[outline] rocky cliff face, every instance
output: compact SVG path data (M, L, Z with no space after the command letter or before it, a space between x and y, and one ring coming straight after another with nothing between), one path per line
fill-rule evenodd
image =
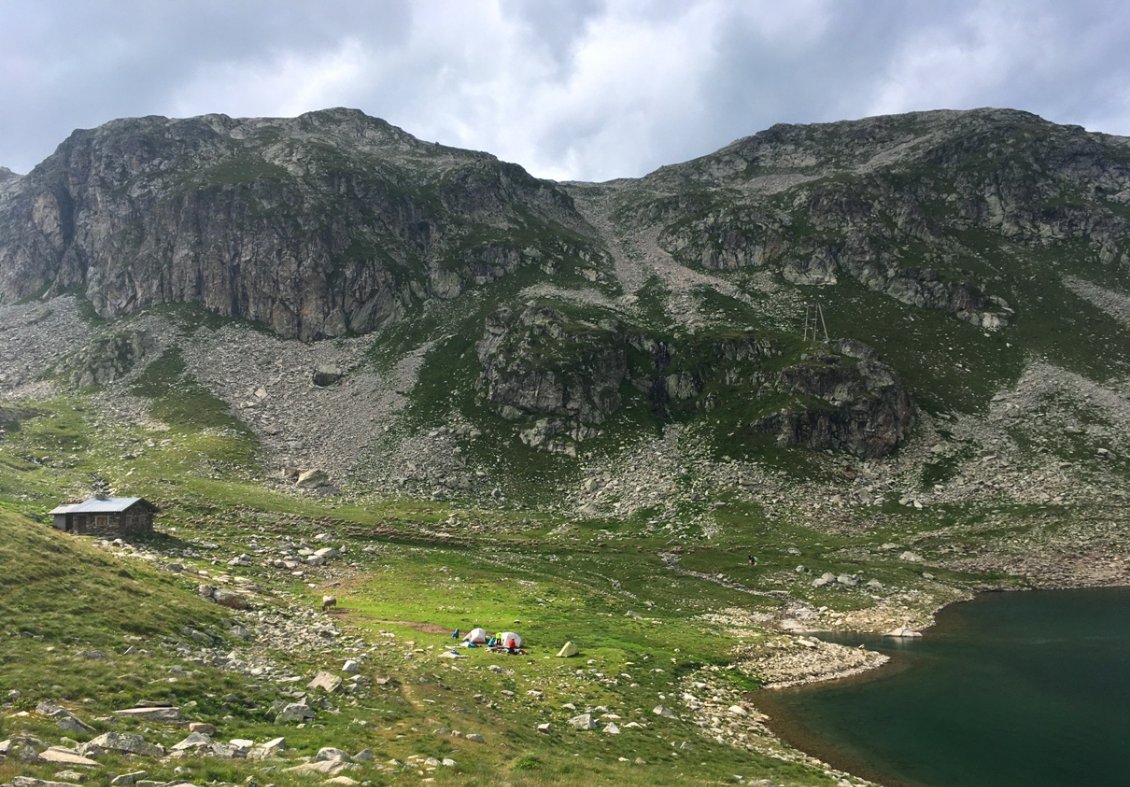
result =
M34 410L10 407L0 407L0 439L2 439L5 432L11 432L18 431L20 427L20 422L38 414Z
M809 356L801 363L782 370L776 380L778 390L809 399L811 403L800 407L787 408L758 420L753 428L776 435L779 446L801 446L814 450L840 450L862 458L873 458L885 456L899 446L909 434L914 422L915 410L905 387L893 369L881 362L869 348L856 341L838 341L828 348L832 351Z
M561 311L534 302L519 310L504 306L486 320L483 338L475 345L482 368L480 383L486 399L505 419L527 423L519 437L528 444L562 452L572 452L574 443L598 433L596 427L621 406L621 389L627 373L627 358L623 330L614 320L591 321L567 318Z
M834 285L844 275L909 305L945 311L979 326L996 331L1013 317L1009 302L993 291L995 272L984 268L981 245L987 237L1036 251L1054 242L1079 241L1079 251L1100 267L1115 268L1130 265L1130 147L1125 139L1089 133L1078 127L1056 126L1027 113L1004 110L979 110L967 112L929 112L813 126L777 126L695 161L662 169L642 180L624 201L619 215L628 226L656 225L661 246L685 264L715 270L771 268L796 285Z
M281 120L234 120L220 114L178 121L155 117L115 121L92 131L76 131L56 152L0 196L0 303L65 291L81 291L103 317L118 316L160 303L195 302L219 314L263 323L282 335L309 339L367 332L400 317L427 298L447 299L529 264L596 254L576 232L585 228L565 192L491 156L424 143L386 123L349 110L329 110Z
M115 121L93 130L77 131L25 178L0 170L0 303L65 291L81 291L104 317L119 316L158 303L192 301L218 313L264 323L280 334L308 339L366 332L402 318L425 300L450 299L525 266L579 258L599 266L604 239L579 216L567 191L489 155L431 145L357 111L336 109L285 119L233 119L218 114L178 121L151 117ZM1034 250L1073 239L1098 266L1130 265L1130 147L1125 140L1052 124L1015 110L979 110L968 112L930 112L813 126L776 126L708 156L619 184L618 230L652 227L661 248L685 264L715 271L769 268L797 285L833 285L845 276L907 305L941 310L993 331L1008 323L1014 311L979 258L983 234Z
M58 371L65 375L72 386L78 388L105 384L121 378L156 348L153 336L145 331L134 329L99 337L74 352L61 363Z
M482 369L479 384L487 402L502 416L523 426L519 436L527 445L575 455L578 443L601 434L600 426L632 401L647 409L660 423L672 423L725 407L738 410L749 419L750 431L775 433L779 445L841 450L865 458L885 456L907 438L915 415L909 395L897 374L860 341L838 341L817 354L781 368L782 350L771 340L757 335L656 337L640 326L590 314L583 318L544 304L530 303L520 310L504 307L489 317L476 348ZM759 417L775 404L781 408Z
M811 126L776 126L700 159L605 184L551 184L488 155L423 142L382 121L340 108L289 119L137 118L76 132L27 176L0 170L0 312L39 310L46 326L71 315L75 341L14 371L0 364L0 381L29 386L52 371L75 387L108 386L138 373L153 353L143 334L153 313L123 327L116 319L162 304L185 302L266 326L284 340L356 336L343 366L312 343L302 382L344 408L362 379L381 389L381 420L414 408L420 380L427 392L400 431L382 422L379 435L414 434L393 448L414 457L428 433L451 441L481 439L480 454L518 439L541 450L578 455L668 431L710 435L719 455L769 443L876 458L905 446L922 410L947 415L981 411L1037 357L1098 381L1129 375L1130 340L1123 308L1130 257L1130 140L1093 134L1014 111L931 112ZM234 385L242 358L232 354L222 376L210 369L196 323L175 335L203 380L287 452L309 442L282 434L303 425L284 408L270 409L270 364L261 357L255 384ZM67 292L79 295L109 322L94 326L49 304L18 303ZM825 305L832 339L814 343L802 326L807 303ZM375 434L367 416L348 420L348 443L366 444ZM461 460L453 441L438 448L444 478ZM385 389L366 375L392 375Z

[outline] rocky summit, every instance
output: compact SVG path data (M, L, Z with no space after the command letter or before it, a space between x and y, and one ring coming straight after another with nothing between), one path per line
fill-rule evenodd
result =
M938 111L811 126L776 126L712 154L641 177L596 184L545 182L491 156L426 142L355 110L334 109L290 119L136 118L76 132L25 177L7 173L0 194L0 299L11 327L4 342L8 391L48 374L76 389L98 387L109 407L151 361L176 352L188 375L225 403L264 444L277 468L318 466L342 485L455 495L508 485L480 460L484 452L517 456L520 445L565 457L579 474L679 427L716 456L751 459L795 447L871 460L889 456L910 441L938 441L938 419L982 421L995 395L1010 391L1038 361L1105 385L1124 374L1126 299L1120 288L1130 251L1130 142L1008 110ZM174 304L232 320L203 332L169 317ZM929 445L939 459L971 453L945 438ZM413 456L395 473L378 456ZM352 450L327 456L343 437Z
M13 186L6 182L2 294L6 301L73 290L83 292L99 316L115 317L161 303L193 302L219 314L263 323L279 334L308 340L370 331L402 317L427 298L448 299L523 265L530 235L552 235L552 241L527 251L546 258L587 253L569 231L584 226L564 191L491 156L424 143L386 123L349 110L329 110L290 120L237 120L217 115L178 121L152 117L116 121L92 131L76 131L54 154Z
M913 638L939 607L980 590L1113 584L1130 581L1126 483L1130 475L1130 141L1008 110L934 111L825 124L775 126L697 159L609 183L549 182L490 155L427 142L356 110L332 109L290 118L131 118L74 133L27 175L0 168L0 618L0 636L14 648L0 682L0 784L77 783L91 769L95 783L354 783L435 779L608 783L709 782L859 784L863 782L782 744L757 706L757 691L851 674L881 665L882 655L811 639L810 632L853 629ZM153 538L88 543L45 526L55 505L103 493L144 497L159 509ZM518 631L530 657L459 647L452 630Z

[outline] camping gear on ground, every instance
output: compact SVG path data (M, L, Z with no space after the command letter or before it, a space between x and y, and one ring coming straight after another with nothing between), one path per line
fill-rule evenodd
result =
M485 644L488 640L488 635L485 629L477 627L471 630L463 637L464 641L475 644Z
M497 635L498 645L504 648L521 648L523 643L522 639L517 633L511 632L504 632Z

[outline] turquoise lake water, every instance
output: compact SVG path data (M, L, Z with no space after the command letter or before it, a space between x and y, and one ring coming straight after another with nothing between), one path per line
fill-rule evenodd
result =
M892 663L866 676L816 687L759 694L759 705L774 719L769 725L790 743L836 766L889 785L964 785L993 787L1051 785L1130 785L1130 588L1084 590L995 593L944 609L924 638L915 640L837 637L844 644L864 643L893 656Z

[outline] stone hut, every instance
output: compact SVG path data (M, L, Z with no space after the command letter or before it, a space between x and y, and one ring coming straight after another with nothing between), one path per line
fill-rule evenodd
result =
M153 520L158 508L143 498L135 497L95 497L80 503L61 505L51 511L55 528L67 532L82 535L94 535L106 537L117 537L149 534L153 532Z

